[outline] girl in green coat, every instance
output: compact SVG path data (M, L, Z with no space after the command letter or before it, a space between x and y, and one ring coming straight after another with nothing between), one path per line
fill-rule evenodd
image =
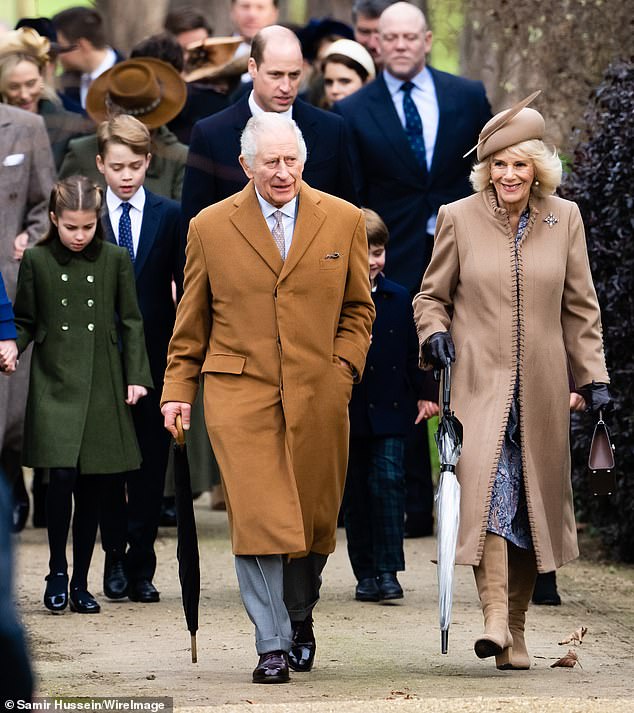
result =
M24 465L51 470L46 506L50 557L44 603L51 612L65 609L69 599L72 612L97 613L101 607L87 589L87 576L96 536L99 503L107 500L116 476L139 467L140 457L130 410L152 385L145 344L141 314L138 307L132 266L127 250L103 241L99 216L102 200L102 190L83 177L75 176L59 182L52 191L49 208L51 223L49 233L37 246L25 252L19 272L15 310L18 347L21 353L32 340L34 344L26 413L23 454ZM73 519L73 575L68 588L66 549L73 497L76 503Z

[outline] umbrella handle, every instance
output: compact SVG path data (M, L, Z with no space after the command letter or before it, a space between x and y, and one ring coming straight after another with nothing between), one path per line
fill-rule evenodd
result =
M451 367L449 363L444 367L443 374L443 411L447 413L450 409L451 381Z
M177 432L176 443L181 447L185 445L185 436L183 427L181 414L176 414L175 425Z
M197 643L196 634L194 633L192 634L191 635L191 655L192 663L197 663Z

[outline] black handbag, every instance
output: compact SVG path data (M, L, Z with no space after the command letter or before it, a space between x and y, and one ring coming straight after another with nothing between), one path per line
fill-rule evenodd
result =
M616 488L614 448L611 442L608 429L602 417L603 412L599 411L599 419L595 426L590 446L588 461L588 466L590 473L590 488L594 495L612 495Z

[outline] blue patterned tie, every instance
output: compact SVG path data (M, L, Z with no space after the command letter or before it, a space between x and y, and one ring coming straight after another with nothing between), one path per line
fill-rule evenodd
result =
M403 92L403 108L406 122L405 131L409 142L419 164L423 169L425 173L427 169L425 145L423 135L423 130L421 118L416 106L411 96L411 92L414 87L414 83L407 81L400 87Z
M126 202L121 204L121 215L119 223L119 245L126 248L128 251L133 264L135 259L130 214L130 204Z

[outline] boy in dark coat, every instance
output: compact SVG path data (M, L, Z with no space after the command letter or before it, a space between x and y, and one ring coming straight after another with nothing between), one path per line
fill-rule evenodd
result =
M349 407L350 421L350 440L349 461L343 505L344 522L347 535L349 556L357 581L355 599L362 601L376 601L403 598L403 591L395 574L405 568L403 546L405 494L404 452L406 435L411 429L411 421L427 418L433 410L432 403L416 399L423 386L422 375L418 368L418 348L410 296L407 290L382 276L388 232L383 220L373 211L364 209L368 242L370 278L376 314L372 332L372 340L362 381L354 386Z
M134 267L138 302L143 319L148 356L155 388L134 411L134 422L142 457L141 470L127 478L127 509L123 487L117 500L104 509L101 520L102 545L106 553L104 576L104 593L110 598L128 597L133 600L146 603L159 601L159 594L152 582L156 566L154 547L159 522L169 446L169 435L165 430L158 400L162 387L167 357L167 350L175 319L175 306L172 285L174 280L177 292L182 291L182 274L185 256L180 231L180 208L178 202L153 194L142 186L150 160L150 134L146 126L134 117L122 114L100 125L97 134L99 152L97 165L107 184L104 220L105 238L127 248ZM124 558L126 539L129 547Z

